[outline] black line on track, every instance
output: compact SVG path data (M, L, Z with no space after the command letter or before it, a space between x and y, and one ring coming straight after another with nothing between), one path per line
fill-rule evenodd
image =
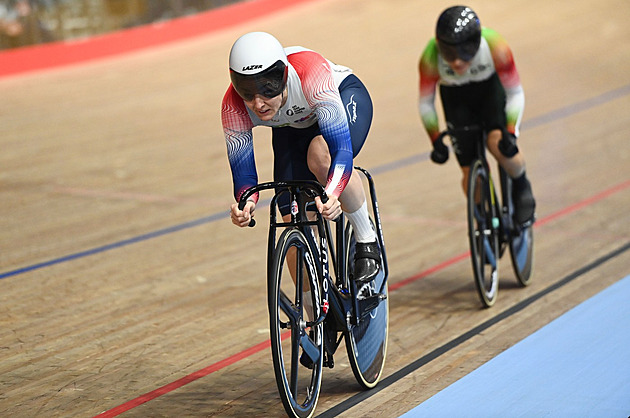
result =
M555 283L486 321L409 364L383 379L375 388L358 393L317 416L317 418L323 418L334 417L374 395L397 382L423 366L434 360L496 324L523 310L533 303L614 258L622 254L630 249L630 242L629 242L571 273Z

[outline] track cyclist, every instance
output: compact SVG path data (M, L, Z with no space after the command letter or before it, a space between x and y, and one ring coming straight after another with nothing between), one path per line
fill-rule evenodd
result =
M274 181L317 180L324 186L329 199L325 204L316 198L317 210L328 220L334 219L344 211L356 234L355 281L366 284L375 277L380 268L380 251L369 218L364 189L359 175L353 167L353 161L365 142L371 124L373 108L370 96L365 87L349 68L334 64L315 52L302 47L284 48L276 38L265 32L250 32L238 38L231 48L229 63L231 83L223 99L221 112L228 157L232 173L235 197L237 201L245 190L258 182L253 143L253 126L268 126L272 128L272 141L274 156ZM248 226L259 196L255 194L241 211L236 203L231 206L231 219L234 224L241 227ZM286 220L290 215L290 201L279 201L280 212Z
M452 6L443 11L437 21L435 37L429 41L421 56L419 66L420 82L419 109L422 122L432 142L433 148L431 159L439 165L447 161L449 150L440 138L437 115L434 102L436 90L438 84L448 130L454 130L456 134L451 136L454 151L463 174L462 185L466 192L469 168L475 154L475 141L456 128L476 125L481 126L487 131L487 148L501 166L513 180L514 188L513 198L515 205L514 221L520 225L528 225L535 221L535 201L525 168L525 160L516 143L524 106L524 94L510 48L505 40L494 30L481 26L476 12L465 6Z

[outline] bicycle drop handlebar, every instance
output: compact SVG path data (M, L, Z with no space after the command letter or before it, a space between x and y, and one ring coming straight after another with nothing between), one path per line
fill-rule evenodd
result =
M302 192L305 192L312 197L320 196L322 203L326 203L328 201L328 197L323 186L319 182L308 180L304 180L302 181L278 181L261 183L247 189L241 196L238 203L239 210L243 210L249 198L254 194L264 190L272 189L276 189L278 193L283 190L291 190L302 189ZM256 223L255 219L252 217L248 227L254 227Z
M465 125L467 126L454 127L440 132L439 135L434 142L434 148L430 154L430 159L437 164L441 164L445 163L448 159L448 148L443 145L443 141L446 136L453 137L459 133L463 134L472 133L484 133L484 128L480 125ZM440 143L443 150L439 149L435 145L436 141Z
M476 124L471 124L473 125L468 125L450 128L440 132L440 138L443 138L445 136L450 136L458 133L475 132L482 132L485 130L483 126Z

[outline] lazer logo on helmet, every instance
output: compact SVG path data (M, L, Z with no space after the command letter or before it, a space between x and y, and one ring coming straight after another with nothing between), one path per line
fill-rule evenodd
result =
M257 69L260 69L264 66L260 65L251 65L243 67L242 71L249 71Z

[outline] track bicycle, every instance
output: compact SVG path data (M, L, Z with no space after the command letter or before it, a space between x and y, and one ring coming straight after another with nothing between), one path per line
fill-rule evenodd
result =
M368 179L372 208L371 221L376 233L381 255L381 268L374 281L359 286L352 280L355 248L355 239L352 227L342 214L334 221L326 221L316 209L313 200L317 195L326 203L327 198L323 185L314 181L294 181L261 183L246 190L239 200L241 211L250 195L264 190L273 189L275 193L270 203L270 215L267 268L268 302L272 357L275 376L281 399L288 416L309 417L314 413L320 393L323 367L334 368L334 355L344 339L349 362L357 382L365 389L373 388L381 378L387 350L388 326L388 267L373 179L367 171L355 166ZM291 203L291 219L287 222L278 217L278 199L283 195L288 195Z
M467 214L468 234L472 265L476 287L484 307L490 307L496 302L499 285L498 262L507 247L509 247L513 270L520 286L527 286L530 281L533 263L533 221L523 225L519 225L513 221L514 207L512 196L512 181L503 168L498 165L501 188L501 200L499 201L497 191L486 155L487 132L479 126L468 126L441 132L440 138L463 133L475 136L477 153L470 167L467 189Z

